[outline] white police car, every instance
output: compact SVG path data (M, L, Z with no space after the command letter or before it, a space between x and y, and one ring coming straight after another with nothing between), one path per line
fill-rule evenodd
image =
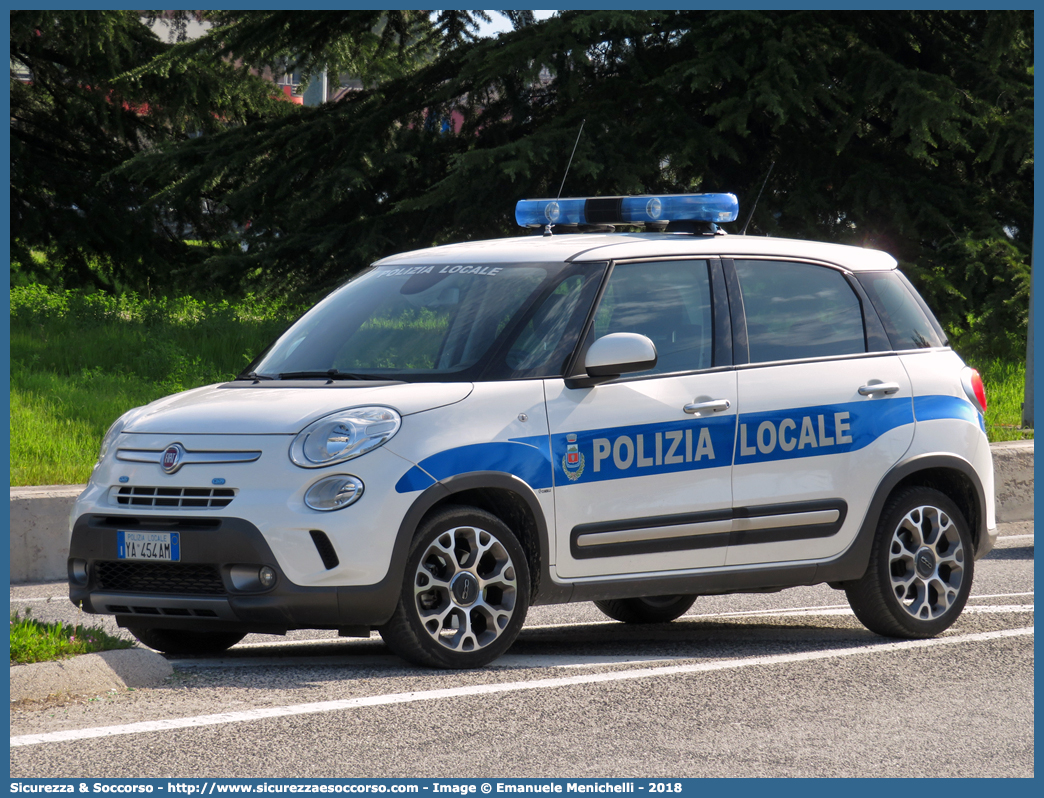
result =
M123 415L106 434L96 468L71 517L70 596L88 612L111 614L148 646L174 653L217 651L250 633L322 627L353 636L377 629L395 652L416 663L453 668L486 665L512 645L532 604L592 601L610 617L626 622L670 622L701 596L825 583L845 590L858 619L877 633L903 637L935 636L955 621L969 596L975 563L995 542L992 462L982 420L986 401L980 377L951 350L936 320L886 253L838 245L719 234L715 223L736 219L732 194L522 201L515 216L540 235L439 247L385 258L316 305L233 381L171 396ZM612 233L611 224L645 224L646 233Z

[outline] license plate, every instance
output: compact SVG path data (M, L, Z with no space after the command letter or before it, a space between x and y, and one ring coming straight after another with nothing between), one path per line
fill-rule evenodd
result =
M118 558L128 560L169 561L180 561L180 534L176 532L165 533L153 532L125 531L117 530Z

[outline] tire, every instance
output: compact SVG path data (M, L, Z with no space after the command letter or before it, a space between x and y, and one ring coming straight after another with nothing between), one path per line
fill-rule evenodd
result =
M595 606L610 618L626 623L635 624L664 623L672 621L684 614L695 603L696 595L668 595L666 596L603 600L594 602Z
M146 646L171 655L202 655L219 653L234 645L244 638L246 634L235 632L180 630L156 628L144 628L128 626L128 631Z
M904 489L890 499L882 513L864 577L845 586L848 600L857 618L870 630L885 636L914 639L932 638L951 626L963 610L971 590L974 567L974 550L968 523L952 500L937 490L920 487Z
M530 574L524 550L511 530L498 517L474 507L450 506L425 519L415 535L407 561L402 591L392 618L378 631L392 651L412 663L434 668L459 669L483 667L498 658L513 644L524 623L531 595Z

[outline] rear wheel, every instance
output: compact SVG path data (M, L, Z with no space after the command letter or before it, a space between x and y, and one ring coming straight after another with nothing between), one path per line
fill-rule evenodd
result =
M524 623L530 598L530 576L525 554L515 535L498 517L474 507L452 506L433 514L418 529L407 562L404 584L396 610L389 622L378 631L393 652L412 662L431 667L459 669L481 667L501 656L516 639Z
M870 630L882 635L905 638L927 638L937 635L952 625L963 609L971 589L974 565L973 546L967 522L958 508L946 495L934 489L916 487L904 490L890 500L881 516L865 576L845 587L848 600L858 619Z
M128 630L141 642L149 647L168 654L177 655L198 655L219 653L234 645L244 638L245 634L235 632L178 630L157 628L143 628L128 625Z
M684 614L694 603L697 595L668 595L664 596L606 600L594 602L595 606L612 619L631 624L663 623L672 621Z

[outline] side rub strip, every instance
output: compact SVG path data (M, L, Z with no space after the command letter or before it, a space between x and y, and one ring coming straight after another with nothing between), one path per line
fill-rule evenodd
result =
M847 513L847 505L842 499L738 508L733 510L661 516L579 525L570 533L570 548L573 558L585 559L756 544L771 542L828 537L839 532Z

